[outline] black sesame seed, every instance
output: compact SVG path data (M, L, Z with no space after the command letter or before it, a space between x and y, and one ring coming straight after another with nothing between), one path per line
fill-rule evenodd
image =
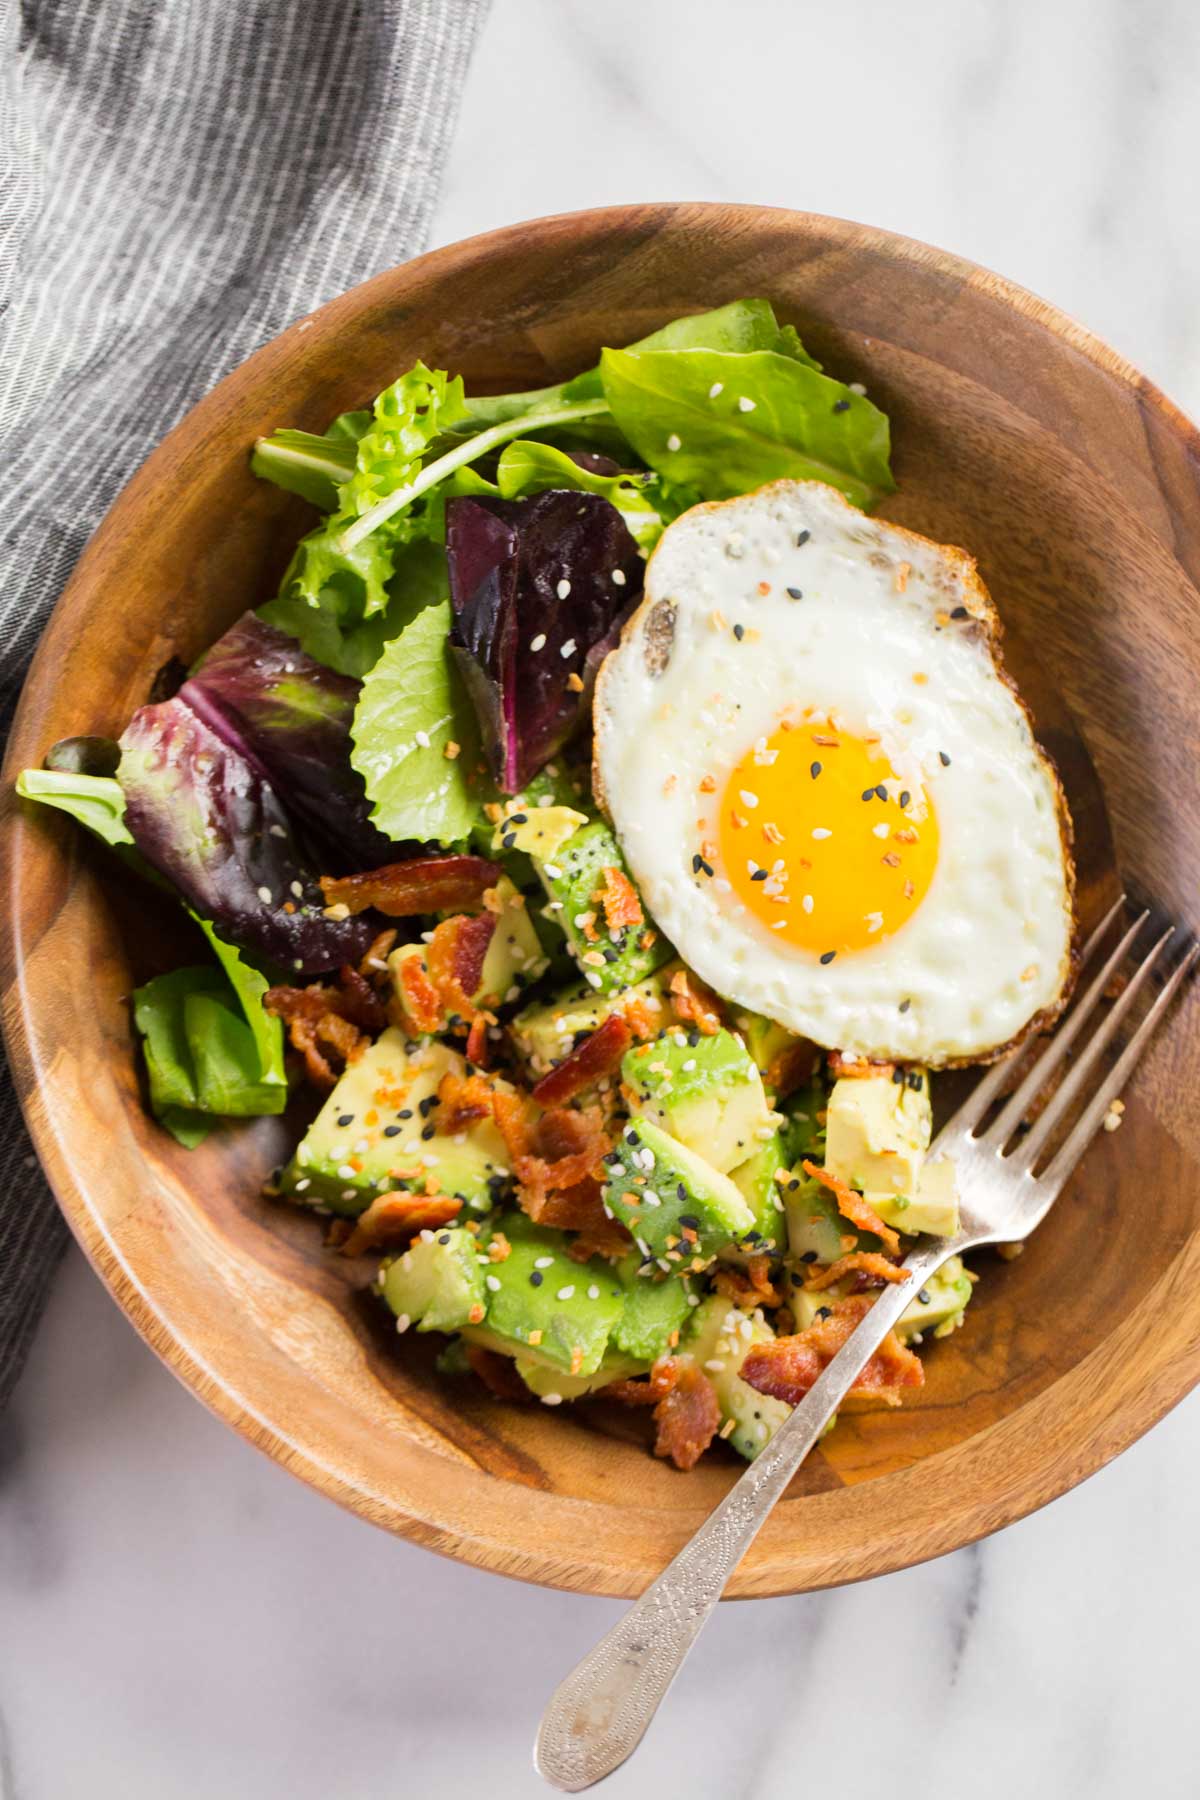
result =
M699 1219L694 1215L682 1213L678 1215L678 1221L681 1226L698 1231L699 1229Z
M733 634L736 640L740 642L744 638L745 632L744 626L739 623L733 626Z
M699 853L693 854L692 863L693 874L698 874L703 866L703 858Z
M418 1102L418 1110L422 1118L427 1118L430 1112L438 1103L438 1098L436 1094L432 1094L425 1097Z
M439 1243L444 1246L450 1243L450 1233L439 1234L438 1241Z
M413 1116L413 1110L410 1108L405 1108L398 1111L397 1118L404 1120L410 1120Z
M427 1141L431 1140L436 1134L436 1125L430 1122L423 1127L421 1133L422 1140Z
M751 876L751 880L755 882L765 881L767 877L768 873L767 869L759 867L755 869Z
M801 1254L800 1261L810 1264L817 1260L817 1252L814 1250L810 1250Z
M687 1042L689 1047L694 1049L700 1044L700 1034L699 1030L693 1027L687 1032Z
M382 1135L387 1138L391 1138L400 1134L402 1128L397 1123L384 1127Z
M837 953L831 950L831 951L824 953L820 956L819 960L822 965L828 965L834 960Z
M849 409L851 402L847 399L841 399L835 402L832 409L834 413L840 413Z
M801 547L809 541L811 534L808 529L803 529L798 534L796 540L797 547Z
M511 850L515 847L516 837L514 832L507 832L502 837L502 847L506 850Z
M530 1285L537 1287L543 1284L544 1277L542 1271L534 1269L530 1274L529 1279Z
M641 1140L637 1133L632 1127L628 1127L625 1134L626 1141L634 1147L641 1147Z
M790 1281L793 1286L802 1286L802 1278L796 1271L789 1271L789 1277Z
M354 1121L354 1113L349 1113L338 1117L337 1122L338 1128L345 1128L351 1125Z
M518 826L527 822L528 815L524 813L510 814L507 822L511 825Z
M959 605L952 609L950 617L956 620L963 620L967 619L971 616L968 609L964 605Z
M911 998L905 998L899 1005L899 1012L902 1014L907 1012L911 1005Z
M701 859L700 869L705 875L711 878L714 874L714 868L706 861Z
M686 1202L689 1196L687 1187L682 1181L678 1181L676 1189L677 1197L682 1201Z
M951 759L949 755L943 751L939 751L939 760L944 767L951 766Z
M818 777L822 770L822 764L818 761L814 761L810 766L810 776L814 779Z
M788 595L792 600L799 600L803 598L803 592L799 587L789 586L785 589Z
M911 801L911 794L907 789L900 792L899 803L901 810L907 809Z
M917 1297L919 1302L926 1305L930 1303L931 1296L927 1288L922 1288L918 1293Z
M906 1079L905 1071L901 1068L897 1068L893 1070L892 1080L895 1085L903 1086Z
M619 960L620 952L615 946L609 945L604 948L602 952L605 962L611 964Z
M819 1321L832 1316L832 1309L825 1306L818 1308L815 1317Z
M907 1080L909 1089L913 1091L920 1091L923 1085L923 1078L919 1071L911 1071L908 1075Z
M868 802L876 797L876 790L873 786L861 792L861 801Z
M888 799L887 787L882 783L877 785L874 791L880 800L885 801Z

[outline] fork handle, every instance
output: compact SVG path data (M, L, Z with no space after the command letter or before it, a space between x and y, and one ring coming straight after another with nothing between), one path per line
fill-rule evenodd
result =
M535 1768L550 1784L568 1793L585 1790L620 1766L636 1748L732 1574L794 1474L867 1361L910 1303L913 1292L949 1257L967 1246L964 1235L915 1250L903 1264L912 1279L887 1286L818 1380L703 1525L617 1625L585 1657L555 1691L544 1714L535 1747Z

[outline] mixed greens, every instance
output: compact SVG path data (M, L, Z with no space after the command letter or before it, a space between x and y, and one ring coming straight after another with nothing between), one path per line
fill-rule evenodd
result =
M461 380L418 363L362 410L342 414L321 434L281 428L254 447L253 470L318 509L274 597L236 622L170 693L138 709L118 740L73 739L20 779L22 796L66 812L188 909L209 959L152 978L132 996L151 1110L190 1149L218 1122L280 1113L298 1086L321 1089L323 1104L269 1191L331 1217L331 1240L346 1253L382 1255L376 1286L400 1325L447 1335L446 1372L472 1370L500 1395L553 1403L594 1393L654 1408L659 1452L687 1468L716 1435L752 1457L829 1355L908 1230L950 1228L953 1192L923 1193L929 1094L879 1068L828 1070L819 1051L704 989L653 925L589 787L587 741L595 673L641 596L645 557L683 510L785 477L819 478L864 507L891 489L887 419L860 391L826 374L764 300L746 300L671 323L562 384L527 393L467 397ZM906 1313L901 1338L954 1328L971 1287L952 1264ZM866 1387L886 1400L920 1379L920 1363L893 1337ZM886 1149L904 1184L865 1182L867 1159ZM803 1342L781 1374L770 1347Z

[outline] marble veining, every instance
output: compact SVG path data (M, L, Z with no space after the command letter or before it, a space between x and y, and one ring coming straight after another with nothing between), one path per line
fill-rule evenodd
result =
M403 1793L527 1800L541 1792L529 1755L542 1699L620 1613L618 1605L509 1584L391 1540L302 1487L216 1422L155 1362L72 1249L15 1402L0 1424L0 1800L262 1800L388 1800ZM927 0L904 8L868 0L801 8L791 0L497 0L474 63L436 225L436 242L543 212L645 197L752 199L867 219L955 249L1043 293L1107 338L1195 413L1200 413L1200 244L1193 193L1200 141L1200 12L1190 0ZM865 1800L917 1786L964 1800L1192 1799L1198 1787L1188 1737L1199 1654L1196 1400L1080 1489L1000 1536L918 1569L836 1593L720 1608L637 1757L605 1787L614 1800L683 1796L783 1800L836 1783L840 1800Z

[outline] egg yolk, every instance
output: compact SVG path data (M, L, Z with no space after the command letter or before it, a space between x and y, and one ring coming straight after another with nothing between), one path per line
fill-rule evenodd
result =
M759 740L738 763L720 797L716 833L721 873L754 917L777 937L831 961L836 954L864 949L898 931L919 907L934 875L938 851L938 825L928 794L910 778L906 787L877 741L852 735L828 721L807 719Z

